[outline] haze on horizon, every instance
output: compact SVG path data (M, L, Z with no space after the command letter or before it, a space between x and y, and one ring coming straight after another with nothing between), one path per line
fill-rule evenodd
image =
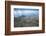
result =
M32 14L37 15L38 15L39 11L39 9L32 9L26 8L28 9L24 8L15 8L14 11L14 16L17 17L24 15L25 16L31 16Z

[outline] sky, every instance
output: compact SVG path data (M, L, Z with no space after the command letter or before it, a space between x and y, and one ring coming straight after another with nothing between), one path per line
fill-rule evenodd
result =
M39 9L30 9L26 8L28 9L24 8L14 8L14 13L15 17L18 17L23 15L26 16L30 16L32 14L37 14L39 11Z

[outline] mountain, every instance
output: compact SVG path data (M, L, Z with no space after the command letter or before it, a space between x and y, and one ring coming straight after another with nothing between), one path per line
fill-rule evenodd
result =
M16 11L14 11L14 15L15 17L26 16L38 16L39 14L39 13L38 9L23 9L25 8L21 9L23 8L19 9L21 8L16 8Z
M37 12L33 13L35 12L31 13L25 13L24 15L24 13L21 15L18 14L17 16L16 14L13 16L17 17L24 16L31 16L29 17L34 16L39 16L39 13Z
M34 10L30 11L26 10L27 11L23 11L18 9L20 11L16 11L16 13L14 13L14 27L30 27L35 26L39 26L39 11Z

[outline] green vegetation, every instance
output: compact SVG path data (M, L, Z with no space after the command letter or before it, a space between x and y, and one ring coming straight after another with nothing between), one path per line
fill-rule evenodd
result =
M29 16L31 17L27 16L20 16L18 17L14 17L14 27L30 27L39 26L39 17L37 16Z

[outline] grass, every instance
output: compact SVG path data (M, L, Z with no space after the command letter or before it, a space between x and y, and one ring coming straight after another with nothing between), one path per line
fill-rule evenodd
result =
M28 17L30 16L26 17L28 16L20 16L18 17L14 17L14 27L34 27L39 26L39 20L38 16L34 16Z

